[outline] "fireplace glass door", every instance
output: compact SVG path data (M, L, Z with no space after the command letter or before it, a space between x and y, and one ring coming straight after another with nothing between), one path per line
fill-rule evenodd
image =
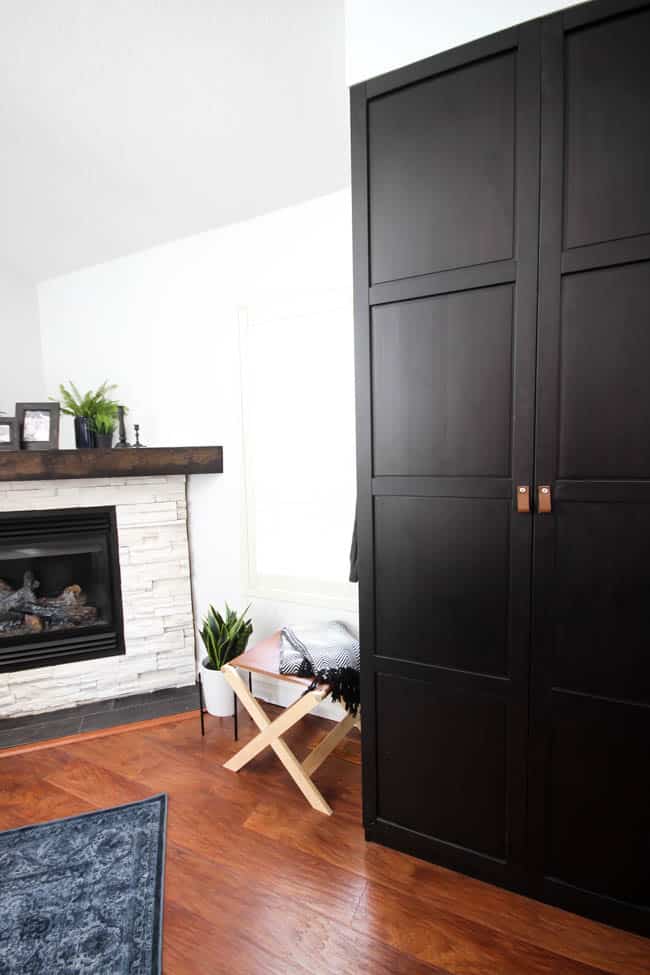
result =
M124 652L117 534L114 507L36 512L13 512L0 514L0 668L6 671Z

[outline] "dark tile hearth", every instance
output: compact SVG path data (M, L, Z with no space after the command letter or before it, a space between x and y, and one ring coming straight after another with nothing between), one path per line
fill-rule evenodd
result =
M196 685L192 685L133 695L80 705L76 707L15 718L0 719L0 749L25 744L30 744L46 740L179 713L184 713L198 708L198 694Z

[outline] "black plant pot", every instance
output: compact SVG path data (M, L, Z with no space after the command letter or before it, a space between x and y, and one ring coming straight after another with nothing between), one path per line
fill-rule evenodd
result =
M93 448L96 446L95 441L95 434L92 429L89 417L82 417L76 416L74 420L75 439L77 448Z
M98 448L107 449L111 449L113 444L113 433L106 434L94 433L95 441L95 446Z

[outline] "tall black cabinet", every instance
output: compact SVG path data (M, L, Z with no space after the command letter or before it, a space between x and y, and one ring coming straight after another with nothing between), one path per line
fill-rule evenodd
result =
M514 28L352 88L361 637L364 726L364 820L368 838L626 927L650 933L650 138L650 3L601 0Z

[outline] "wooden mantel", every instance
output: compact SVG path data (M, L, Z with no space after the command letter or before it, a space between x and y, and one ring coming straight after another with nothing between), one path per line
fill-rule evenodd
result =
M110 449L84 449L41 451L0 451L0 481L16 481L106 477L125 477L159 475L208 474L223 472L223 451L221 446L191 446L187 447L169 447Z

